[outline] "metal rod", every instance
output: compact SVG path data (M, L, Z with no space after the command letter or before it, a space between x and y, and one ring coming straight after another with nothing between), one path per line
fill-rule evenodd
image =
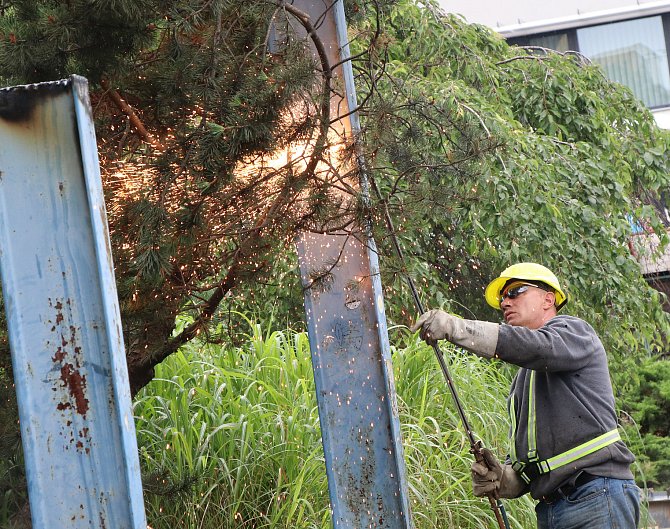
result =
M448 386L470 444L470 450L478 463L487 464L482 454L482 443L476 439L471 428L447 365L444 359L444 354L435 342L432 347ZM384 206L384 217L396 252L403 266L405 265L405 257L396 235L392 219L386 203L383 198L375 180L368 175L368 179L375 193ZM503 503L490 492L487 496L491 507L493 511L500 529L510 529ZM409 287L417 309L422 315L425 311L414 282L405 270L404 276Z

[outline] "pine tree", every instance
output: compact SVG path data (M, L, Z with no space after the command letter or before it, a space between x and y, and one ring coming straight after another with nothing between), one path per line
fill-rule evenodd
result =
M318 63L307 47L309 42L292 29L311 22L290 6L279 8L273 2L124 0L4 1L0 19L0 78L6 83L28 83L58 79L76 73L89 78L107 201L132 391L136 391L152 379L154 366L195 335L210 330L221 300L237 285L253 281L272 264L273 255L290 244L298 227L325 222L334 205L327 183L338 175L316 166L326 150L330 90L326 64ZM272 161L277 151L291 144L312 146L283 162ZM188 312L193 322L175 336L176 316Z

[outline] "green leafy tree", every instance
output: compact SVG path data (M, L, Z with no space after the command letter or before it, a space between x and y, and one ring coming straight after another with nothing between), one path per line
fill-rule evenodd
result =
M669 320L661 305L662 296L648 285L630 248L631 222L638 222L668 239L649 201L668 186L668 133L657 127L649 111L625 88L607 80L598 68L579 55L510 47L492 31L438 11L403 1L390 12L385 23L385 47L371 74L361 76L362 93L373 93L365 113L365 145L370 174L381 191L380 196L396 221L397 235L412 258L394 268L410 267L410 273L420 280L431 305L444 304L468 315L486 318L500 317L485 305L482 295L484 284L510 263L533 259L554 269L573 296L566 310L589 320L597 329L613 355L645 354L664 349ZM378 215L376 238L389 257L393 254L384 220ZM388 288L403 287L390 276ZM383 209L374 205L373 216Z

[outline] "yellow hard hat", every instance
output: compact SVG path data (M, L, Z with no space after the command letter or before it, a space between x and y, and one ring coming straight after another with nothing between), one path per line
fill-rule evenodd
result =
M568 297L562 289L556 276L547 268L539 264L526 262L512 265L503 271L500 276L489 283L485 291L485 298L488 304L493 307L500 310L500 295L503 289L508 282L513 279L531 282L531 283L538 282L543 283L549 286L555 291L556 301L556 307L558 311L567 303Z

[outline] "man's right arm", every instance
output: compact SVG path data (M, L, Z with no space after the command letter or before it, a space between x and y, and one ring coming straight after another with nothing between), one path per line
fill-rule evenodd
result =
M578 318L567 316L558 316L553 318L540 329L533 330L518 326L502 325L500 327L495 356L506 362L537 371L572 371L582 368L592 361L594 354L605 354L604 348L591 326Z
M499 324L477 320L469 320L453 316L439 309L425 312L410 329L413 333L420 329L420 335L428 344L433 345L439 340L445 339L478 355L487 358L492 358L495 354L498 338Z

